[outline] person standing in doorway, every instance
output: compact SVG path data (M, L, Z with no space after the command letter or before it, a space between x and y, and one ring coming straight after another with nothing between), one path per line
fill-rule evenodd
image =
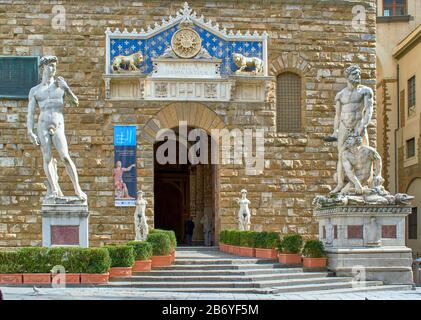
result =
M187 245L192 246L192 241L193 231L195 227L195 225L192 219L192 217L189 217L185 224L185 232L187 241Z

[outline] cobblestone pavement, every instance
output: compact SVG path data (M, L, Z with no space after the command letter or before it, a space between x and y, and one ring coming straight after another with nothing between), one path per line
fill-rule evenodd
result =
M0 287L3 293L5 300L32 300L36 299L43 300L114 300L127 299L136 300L157 300L161 299L170 300L366 300L421 300L421 289L419 286L416 290L400 291L357 292L337 293L319 293L295 293L271 295L254 294L210 293L195 293L155 292L136 289L102 288L93 287L85 288L36 288L40 291L36 293L32 287Z

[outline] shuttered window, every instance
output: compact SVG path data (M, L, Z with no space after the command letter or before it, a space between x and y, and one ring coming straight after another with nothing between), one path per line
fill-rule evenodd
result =
M277 128L278 132L300 132L302 128L301 102L302 81L300 76L294 73L288 72L284 72L277 76L277 95L276 99L277 103Z
M406 13L406 0L383 0L383 15L386 16L398 16L405 15Z
M406 144L407 150L407 158L410 158L415 156L415 138L410 138L412 139L407 140Z
M29 91L32 87L38 84L39 77L38 66L38 57L32 57L24 56L20 57L12 56L0 56L0 98L10 98L25 99L28 97Z
M408 80L408 111L412 109L416 104L416 90L415 83L416 85L415 75Z

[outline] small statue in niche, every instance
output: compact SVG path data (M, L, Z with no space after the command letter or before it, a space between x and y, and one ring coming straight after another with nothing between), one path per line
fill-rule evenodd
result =
M211 246L212 238L212 221L210 217L210 212L207 212L209 211L205 209L205 211L200 221L200 222L203 226L204 244L206 246Z
M137 67L143 62L143 56L141 52L139 51L128 56L120 55L114 57L112 64L112 71L117 73L120 72L136 71L140 71L141 70Z
M233 60L235 64L239 69L235 72L238 74L243 73L245 72L250 73L245 70L247 68L254 68L254 72L257 76L257 74L262 74L263 72L263 60L259 58L255 57L246 57L243 55L238 53L234 53L233 56Z
M237 202L240 206L239 213L238 211L239 230L243 231L247 231L250 230L250 220L251 216L249 207L248 207L251 202L247 199L247 190L243 189L241 191L241 199L237 199Z
M139 190L138 194L138 198L136 201L136 208L134 216L135 222L135 240L138 241L145 241L148 235L149 231L146 214L145 213L148 202L144 199L143 200L144 192Z

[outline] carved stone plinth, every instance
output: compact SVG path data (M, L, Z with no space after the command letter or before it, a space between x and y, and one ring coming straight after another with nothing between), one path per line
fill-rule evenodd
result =
M61 197L59 198L53 198L44 200L42 207L42 243L44 247L61 246L70 246L89 247L89 213L87 203L75 197Z
M375 280L382 281L386 284L413 284L412 261L412 250L405 246L405 218L411 211L411 206L372 206L335 206L315 209L314 214L319 223L319 239L324 243L328 256L328 269L335 272L337 276L357 276L362 280Z

